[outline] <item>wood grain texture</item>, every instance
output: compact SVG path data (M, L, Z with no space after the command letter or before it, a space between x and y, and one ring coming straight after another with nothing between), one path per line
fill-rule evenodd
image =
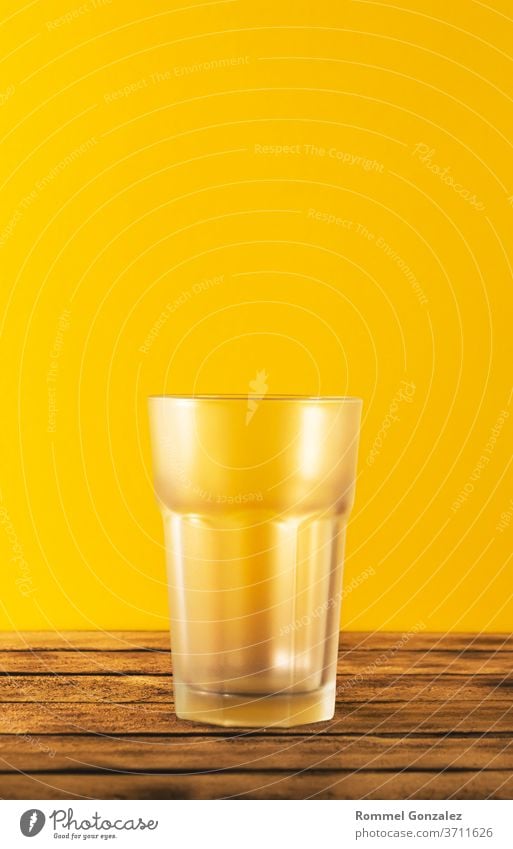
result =
M249 773L237 772L171 775L104 775L30 774L22 775L10 780L8 798L53 799L223 799L229 798L250 799L477 799L485 798L511 799L513 792L513 775L502 771L430 772L359 772L334 770L319 773L312 771L296 773L267 771Z
M411 674L428 673L433 676L445 672L469 676L478 673L511 676L513 672L513 654L496 650L475 651L471 649L452 652L435 650L401 651L392 646L387 649L372 651L360 649L340 650L337 673L348 679L371 676L378 672L403 676ZM130 651L66 650L38 650L29 651L5 651L0 654L0 673L54 675L60 674L151 675L171 674L171 652L134 650Z
M351 633L341 635L336 715L332 721L291 729L226 729L179 721L173 711L172 672L168 635L160 632L39 632L18 634L0 633L0 797L13 799L32 798L242 798L403 799L486 798L509 799L513 797L513 641L510 635Z
M47 675L27 675L23 673L0 675L0 699L2 703L15 702L107 702L158 701L172 703L172 678L168 675L68 675L63 673ZM479 674L471 678L467 675L441 672L437 675L419 674L405 676L380 674L376 670L371 677L365 677L361 680L350 679L347 673L340 674L337 701L363 702L384 700L391 701L409 701L412 697L412 687L416 697L421 697L426 702L436 702L459 698L463 695L466 699L482 701L487 698L511 703L513 691L513 676Z
M206 733L195 735L110 736L90 735L46 735L42 738L29 736L5 735L0 742L0 770L43 771L47 769L50 754L52 770L64 771L112 769L138 773L204 771L207 764L210 770L234 769L246 772L257 769L378 770L425 769L487 769L492 763L495 770L513 769L513 739L503 736L490 737L486 735L442 737L433 735L421 735L414 737L317 733L303 734L277 734L271 737L261 734L241 732L227 736Z

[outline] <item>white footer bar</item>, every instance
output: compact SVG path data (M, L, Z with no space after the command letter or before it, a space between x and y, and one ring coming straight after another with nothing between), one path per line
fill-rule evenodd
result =
M128 801L105 800L13 801L0 801L0 823L1 845L7 847L37 847L78 845L123 847L144 845L145 849L178 846L182 849L201 847L208 849L298 849L346 849L353 847L436 847L480 846L484 849L510 849L513 845L513 801L324 801L318 800L292 801L251 801L247 800L207 801L182 800Z

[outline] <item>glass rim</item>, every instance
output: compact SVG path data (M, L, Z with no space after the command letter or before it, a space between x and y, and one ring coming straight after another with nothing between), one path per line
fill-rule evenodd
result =
M147 396L149 400L167 399L172 400L198 401L209 400L239 400L246 401L250 398L254 397L259 403L267 401L296 401L329 402L362 403L363 399L358 396L349 396L323 395L317 396L297 394L268 394L257 398L250 393L241 394L219 393L207 394L154 394Z

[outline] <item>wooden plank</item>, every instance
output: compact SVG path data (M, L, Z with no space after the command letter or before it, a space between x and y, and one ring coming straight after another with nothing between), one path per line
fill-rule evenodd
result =
M211 799L235 798L258 799L444 799L511 799L513 795L513 774L491 770L487 771L401 772L342 772L336 771L304 772L293 774L276 771L235 772L202 774L132 776L128 775L50 774L40 773L0 777L0 797L7 799Z
M31 771L68 771L106 769L123 772L174 772L234 769L245 771L268 769L365 770L436 769L513 769L513 738L488 736L478 737L386 737L375 735L353 737L342 733L337 736L320 733L293 736L282 734L264 736L252 733L234 733L226 736L205 735L193 737L183 735L144 737L61 736L57 735L28 736L8 735L0 736L0 773L10 770Z
M0 651L42 651L47 650L80 651L120 651L147 650L168 652L170 648L170 640L169 631L42 631L0 632Z
M448 652L408 652L391 650L373 653L356 650L340 651L337 671L345 679L369 676L376 673L394 675L426 674L435 675L445 672L470 676L478 674L507 675L513 671L513 655L508 652L485 651L475 652L470 650L452 654ZM111 674L154 675L171 674L171 654L167 652L145 651L125 651L119 652L90 650L86 651L38 651L33 652L17 651L5 651L0 654L0 672L11 674Z
M70 676L61 674L44 676L34 675L12 675L0 677L0 703L19 702L49 703L56 702L80 702L93 703L112 702L117 703L145 701L160 701L168 703L172 702L172 678L168 675L121 675L80 675Z
M462 675L488 674L505 675L513 671L513 656L509 653L483 651L477 652L468 650L457 653L443 652L434 650L425 652L386 651L372 653L352 650L347 652L339 651L338 666L338 674L348 677L371 674L375 672L382 674L399 674L403 675L425 673L436 675L443 672Z
M81 652L51 651L15 652L0 653L0 673L35 673L47 675L84 673L93 674L140 674L153 675L171 674L171 656L169 652L137 651L116 652L90 651Z
M44 631L0 632L0 651L55 650L111 651L150 650L168 652L170 647L170 639L168 630L154 631L123 631ZM373 632L353 631L342 631L340 637L342 650L355 649L366 651L374 651L391 648L402 640L404 651L460 651L470 647L473 651L492 651L496 650L513 651L513 634L487 633L480 634L464 633L432 633L423 631L416 634L406 632L380 631Z
M418 674L410 673L406 675L398 674L394 676L373 673L362 680L353 680L343 675L338 677L337 703L349 699L353 702L378 701L410 701L419 697L428 702L443 702L456 698L463 698L474 701L479 701L489 698L511 704L513 700L513 676L478 674L473 676L441 673L436 675Z
M429 702L414 698L408 702L339 702L334 720L315 724L315 730L327 729L359 734L371 733L406 734L411 732L436 733L456 732L474 732L513 733L513 704L489 699L483 702L474 702L460 698L444 703ZM120 705L109 703L49 703L45 704L23 703L5 703L0 712L0 733L61 734L92 732L109 734L148 733L172 734L177 733L196 733L202 730L211 731L211 726L184 722L177 719L170 704L155 702L131 702Z
M69 675L61 674L44 676L34 675L12 675L0 676L0 703L15 702L35 702L39 703L60 702L106 702L161 701L172 704L172 679L167 675ZM480 701L489 698L512 703L513 699L513 674L506 677L498 675L456 675L440 673L440 675L414 674L391 676L372 674L361 680L352 680L342 676L339 680L338 702L349 699L353 702L377 701L410 701L414 698L438 702L464 697L470 700Z
M513 651L513 633L485 633L481 634L467 633L441 633L424 631L417 633L386 631L365 632L351 631L353 632L342 631L340 635L340 646L342 650L356 649L370 651L386 650L401 642L403 651L428 651L432 650L458 652L469 648L473 651Z

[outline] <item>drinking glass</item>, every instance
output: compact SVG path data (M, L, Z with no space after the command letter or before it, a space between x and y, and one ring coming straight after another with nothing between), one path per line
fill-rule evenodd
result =
M179 718L226 726L293 726L329 719L334 714L345 530L354 497L356 460L362 400L343 397L201 395L150 397L149 402L151 437L156 494L164 524L170 606L175 710Z

